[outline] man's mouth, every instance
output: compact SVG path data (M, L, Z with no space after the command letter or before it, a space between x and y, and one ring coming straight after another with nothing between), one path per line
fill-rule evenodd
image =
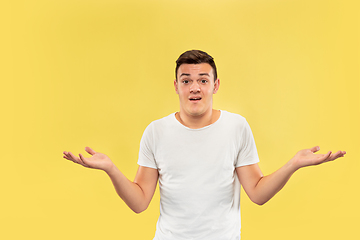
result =
M189 101L198 101L202 99L201 97L194 97L189 99L191 100Z

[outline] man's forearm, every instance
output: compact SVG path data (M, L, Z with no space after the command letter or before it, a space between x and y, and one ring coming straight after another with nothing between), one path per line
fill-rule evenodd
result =
M293 158L277 171L267 176L263 176L260 169L257 164L240 167L236 169L240 182L250 199L257 204L262 205L268 201L279 191L283 188L295 171L304 167L317 165L334 160L340 157L344 157L346 153L345 151L337 151L335 154L330 151L325 154L315 154L320 148L317 146L309 149L304 149L297 152Z
M262 205L271 199L277 192L281 190L290 178L297 168L293 166L292 160L285 164L285 165L275 172L267 176L263 176L259 167L258 164L256 164L240 167L236 169L240 182L250 199L255 203L259 205Z
M81 154L79 154L79 158L70 152L64 151L63 153L65 159L70 160L83 166L89 168L103 170L108 174L112 181L117 193L123 200L134 212L139 213L146 209L150 201L156 186L157 176L153 174L153 178L152 185L147 184L146 182L152 182L146 180L150 179L145 177L145 181L141 182L141 185L135 182L132 182L124 176L107 155L97 152L87 146L85 149L91 156L90 158L86 158ZM149 188L150 185L150 191L148 190ZM141 188L142 185L144 189Z
M138 184L130 181L118 168L114 165L112 169L106 172L110 178L114 186L117 193L120 197L129 207L131 209L136 213L140 213L146 209L148 205L145 199L145 196L142 190Z
M297 169L298 168L294 167L291 161L287 163L282 167L273 173L269 175L260 178L253 191L252 201L260 205L264 204L268 201L278 192L283 188L293 174Z

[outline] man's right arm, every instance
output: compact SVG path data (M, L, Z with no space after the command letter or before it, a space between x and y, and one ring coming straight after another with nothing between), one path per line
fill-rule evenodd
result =
M146 210L154 194L156 188L158 177L158 170L156 169L140 166L139 167L134 181L132 182L122 174L118 168L114 165L113 170L107 173L112 181L117 193L130 208L136 213L140 213L145 210Z
M117 193L123 200L135 213L139 213L145 210L148 206L152 198L155 191L158 178L158 173L157 169L140 166L138 170L134 181L132 182L122 174L120 170L115 166L108 156L104 154L96 152L88 147L84 149L92 156L89 158L85 158L81 153L78 157L69 152L64 151L64 158L72 161L85 167L102 170L106 172L111 179Z

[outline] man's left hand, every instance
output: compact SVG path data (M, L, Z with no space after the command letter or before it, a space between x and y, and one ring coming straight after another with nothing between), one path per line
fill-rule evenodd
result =
M320 147L317 146L310 149L305 149L298 152L291 160L294 165L297 169L308 166L316 165L335 160L336 159L340 157L345 157L343 156L347 153L344 151L339 151L335 153L333 153L330 151L325 154L314 154L320 150Z

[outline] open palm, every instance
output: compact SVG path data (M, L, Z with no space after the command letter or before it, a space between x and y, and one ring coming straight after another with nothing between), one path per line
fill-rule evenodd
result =
M347 153L344 151L339 151L335 153L333 153L330 151L325 154L314 154L321 149L317 146L310 149L305 149L298 152L292 159L295 165L298 168L309 166L316 165L330 161L332 161L340 157L342 157Z
M93 156L86 158L81 154L78 155L80 156L76 156L70 152L66 152L66 151L63 152L64 156L63 157L68 160L72 161L85 167L96 169L100 169L105 171L109 171L113 166L112 162L108 156L102 153L96 152L92 149L90 147L86 147L85 150L88 153Z

